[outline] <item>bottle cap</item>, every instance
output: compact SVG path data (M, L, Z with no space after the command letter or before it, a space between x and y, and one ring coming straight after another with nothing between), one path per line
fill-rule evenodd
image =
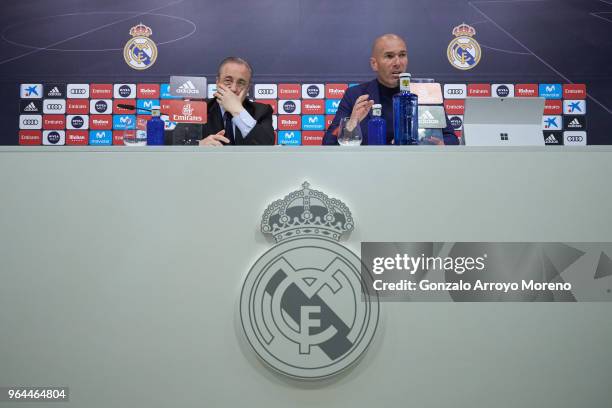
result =
M374 104L372 107L372 115L376 117L378 117L382 116L382 105L380 104Z
M409 73L401 73L399 76L399 81L400 91L403 92L409 92L410 90L411 74Z

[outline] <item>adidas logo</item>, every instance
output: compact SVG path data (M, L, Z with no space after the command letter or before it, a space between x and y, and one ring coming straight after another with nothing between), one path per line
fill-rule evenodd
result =
M188 81L179 87L179 89L195 89L195 87L191 81Z
M35 106L33 102L32 102L24 108L24 112L38 112L38 110L36 106Z
M419 123L420 127L423 127L429 125L437 125L439 122L429 110L426 110L419 118Z
M49 97L53 97L60 96L62 95L58 88L57 87L54 87L49 91L48 95Z
M426 119L430 120L434 119L434 117L431 113L430 111L425 111L421 117L421 118L418 119L422 119L426 120Z
M568 127L581 127L581 125L577 118L573 119L568 125Z
M178 93L191 94L197 94L201 93L199 91L193 84L189 79L188 81L184 83L184 84L177 88L176 92Z
M548 144L557 144L559 143L557 139L554 137L555 136L551 134L545 139L545 143Z

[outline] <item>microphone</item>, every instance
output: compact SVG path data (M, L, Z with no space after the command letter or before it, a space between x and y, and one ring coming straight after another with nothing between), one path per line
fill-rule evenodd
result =
M120 108L129 110L133 111L138 109L139 110L143 110L148 112L152 112L152 110L145 108L141 107L137 108L135 105L125 104L117 104L117 107ZM160 115L169 116L167 113L163 112L160 109Z
M120 108L130 110L136 110L136 106L132 105L124 104L118 104L117 106ZM151 110L145 109L143 107L143 111L144 110L150 111Z
M172 139L171 144L176 145L198 145L200 140L202 139L202 124L197 124L185 123L184 125L172 130ZM149 109L145 108L138 108L134 105L128 104L117 104L117 107L124 109L133 111L137 109L143 110L149 112L153 112ZM160 115L168 117L170 116L160 111Z

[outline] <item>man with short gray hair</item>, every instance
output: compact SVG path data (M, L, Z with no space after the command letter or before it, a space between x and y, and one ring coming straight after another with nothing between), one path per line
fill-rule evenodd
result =
M269 105L253 102L246 98L251 82L253 71L249 63L244 59L237 57L227 57L219 65L216 80L217 89L213 98L207 99L207 123L203 125L199 142L199 146L250 145L274 145L275 137L272 122L272 109ZM174 131L175 135L181 134L180 126L184 132L189 126L180 123ZM174 142L179 144L192 143L187 136L184 141L178 140Z
M273 145L275 140L272 124L272 108L268 105L252 102L246 98L251 82L253 70L248 62L241 58L235 57L227 57L219 65L216 81L217 89L212 99L207 100L208 120L207 124L203 126L203 139L198 143L202 146L244 145Z

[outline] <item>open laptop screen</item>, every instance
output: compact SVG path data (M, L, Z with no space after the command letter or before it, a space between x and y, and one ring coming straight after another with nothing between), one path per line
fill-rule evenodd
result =
M477 146L532 146L545 145L542 131L542 119L545 102L544 98L467 98L465 103L464 126L464 136L466 145Z

